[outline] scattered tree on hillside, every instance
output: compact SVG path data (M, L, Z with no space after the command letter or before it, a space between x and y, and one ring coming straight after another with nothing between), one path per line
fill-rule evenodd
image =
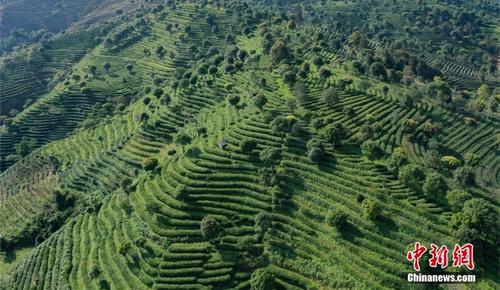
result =
M467 192L463 190L459 189L455 189L448 191L446 197L451 210L455 212L460 212L464 204L467 200L472 199L472 196Z
M151 171L155 169L158 165L158 159L150 157L151 158L145 158L142 163L142 165L145 170Z
M252 290L273 290L274 288L275 279L275 275L267 269L265 268L261 268L252 273L250 281L251 289Z
M24 136L23 136L22 140L17 144L15 146L16 153L22 157L26 157L29 153L33 151L37 144L37 139Z
M241 142L240 146L241 150L245 153L248 154L252 153L253 150L257 148L257 143L255 140L249 139L245 139Z
M280 62L284 60L288 60L291 56L291 54L285 43L281 40L277 40L271 48L270 50L271 60L273 64L277 64Z
M445 168L452 170L453 170L459 167L461 163L460 160L453 156L444 156L441 158L441 162Z
M202 234L204 238L210 239L214 238L218 236L220 232L220 226L216 219L214 217L208 216L204 216L200 223L200 229Z
M262 95L259 94L255 99L255 104L261 111L265 105L266 105L268 101L266 97Z
M378 218L382 213L382 209L380 205L377 201L370 199L364 199L362 203L363 212L363 216L368 219L370 220L374 220Z
M103 68L107 74L108 72L109 74L109 70L111 67L110 63L107 62L103 64Z
M398 177L401 182L412 189L419 190L421 181L424 179L424 174L422 170L419 166L412 164L402 166L399 170Z
M340 123L334 123L330 125L329 125L322 130L321 134L323 138L324 138L335 147L336 146L340 144L347 134L347 129Z
M425 181L423 185L423 189L425 193L426 193L430 196L437 196L439 197L445 193L447 189L447 186L445 181L442 175L437 172L432 172L426 176Z

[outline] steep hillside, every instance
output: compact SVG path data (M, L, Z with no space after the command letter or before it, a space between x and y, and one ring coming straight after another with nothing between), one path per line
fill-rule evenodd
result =
M433 1L377 1L369 2L333 1L167 1L162 5L131 3L129 12L103 23L98 8L89 13L97 24L85 29L77 27L42 44L16 51L0 68L2 116L0 131L0 289L468 289L495 289L499 287L498 208L500 129L497 109L499 74L488 65L497 52L494 16L499 13L487 3L437 3ZM446 245L474 243L476 269L447 267L443 274L476 274L476 284L409 284L405 276L414 269L405 254L416 243ZM436 14L446 21L463 24L459 34L440 34L432 29ZM434 40L444 53L434 53L427 40ZM402 9L401 17L391 18L387 11ZM459 56L484 53L483 60ZM473 22L479 29L473 37L469 33ZM446 56L446 43L457 46ZM485 42L473 47L474 37ZM427 266L422 273L436 273ZM473 15L461 16L467 8Z

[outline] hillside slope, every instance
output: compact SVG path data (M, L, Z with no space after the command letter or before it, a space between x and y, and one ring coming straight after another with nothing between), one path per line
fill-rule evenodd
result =
M412 52L413 45L402 45L394 58L405 65L387 60L387 41L355 28L362 16L353 11L367 3L311 1L309 5L300 1L280 1L275 7L264 1L209 2L183 3L168 0L165 5L134 6L135 12L85 30L77 29L52 39L42 50L23 50L0 69L3 74L1 104L21 111L4 118L0 133L1 170L0 195L0 289L438 289L494 289L499 287L497 237L498 208L500 127L496 107L486 104L482 110L471 109L457 100L465 85L472 95L470 102L495 101L499 74L493 71L473 78L474 73ZM452 246L456 243L473 242L476 247L477 283L450 285L408 284L405 275L413 269L404 255L417 242ZM349 28L326 23L333 15L353 21ZM443 272L472 274L464 268L448 268ZM467 83L452 80L457 74L475 82ZM411 83L404 84L403 72L411 71ZM404 0L407 10L422 9ZM467 225L464 221L477 208L478 212ZM373 58L367 66L359 55Z

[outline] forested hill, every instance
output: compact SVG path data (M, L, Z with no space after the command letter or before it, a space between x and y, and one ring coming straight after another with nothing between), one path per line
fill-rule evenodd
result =
M500 286L498 240L500 133L498 108L500 76L497 67L500 40L499 5L494 1L375 0L371 1L149 1L89 1L79 10L65 1L36 1L36 5L50 9L76 9L78 15L40 39L11 35L12 46L4 51L0 69L0 289L452 289L496 289ZM477 282L468 284L409 284L405 276L415 270L405 254L417 243L449 246L451 263L442 273L476 275ZM475 270L451 266L454 245L473 243ZM421 258L422 274L437 273L428 264L428 252ZM4 7L22 6L28 1L3 1ZM17 28L30 24L17 17Z

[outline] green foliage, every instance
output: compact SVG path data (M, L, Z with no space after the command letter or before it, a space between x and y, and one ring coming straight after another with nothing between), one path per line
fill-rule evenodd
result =
M447 190L447 186L445 181L442 175L437 172L432 172L426 176L425 181L423 185L423 188L424 192L431 196L439 196L443 195L446 191Z
M290 123L286 118L282 116L279 116L275 118L271 124L271 129L272 127L273 132L278 133L285 133L290 132L291 128L291 124Z
M458 168L453 172L453 176L456 181L463 186L469 186L474 184L475 182L475 178L472 167L468 166L463 166Z
M291 54L288 48L285 43L281 40L277 40L273 45L270 50L270 52L271 60L273 64L277 64L284 60L287 60L291 58Z
M158 160L157 158L149 157L151 158L146 158L142 161L142 165L143 169L150 171L155 170L158 165Z
M233 106L236 106L240 101L240 97L235 95L233 95L228 98L229 103Z
M186 145L190 143L192 139L191 140L191 136L184 132L180 132L178 133L177 133L174 139L174 142L181 145Z
M419 166L412 164L402 166L399 170L398 177L401 182L407 186L413 189L418 190L420 189L420 184L424 177L424 174L422 170Z
M249 139L245 139L241 142L240 146L241 150L245 153L250 154L254 150L257 148L257 142L253 140Z
M382 213L382 209L379 203L376 201L372 199L364 199L362 203L363 212L363 216L368 219L370 220L374 220L378 218Z
M252 273L250 281L251 289L252 290L270 290L274 289L275 278L274 274L269 271L268 269L264 268L260 269L259 269Z
M261 151L259 155L260 160L265 163L270 165L279 163L281 158L281 150L276 148L268 147Z
M340 123L334 123L330 125L329 125L323 129L320 133L320 134L327 142L331 143L334 147L339 144L344 139L347 134L347 129Z
M320 163L324 160L325 156L324 152L321 148L315 147L314 147L309 150L308 155L309 159L315 163Z
M33 138L29 138L24 136L20 142L15 146L16 153L22 157L24 157L28 155L31 151L33 151L38 142L37 143L37 139Z
M347 224L347 216L345 213L337 211L330 211L324 220L332 227L340 231L346 228Z
M427 89L427 93L434 98L440 101L445 102L449 102L451 99L452 92L450 87L448 83L441 78L439 77L435 77L433 81L428 85Z
M472 197L469 193L463 190L458 189L454 189L449 191L448 191L446 195L448 203L451 209L455 212L460 212L464 204L467 200L471 199Z
M200 229L203 236L207 239L212 239L218 236L220 232L220 226L216 219L214 217L208 216L204 216L200 223Z
M441 158L441 162L445 168L452 170L453 170L459 167L461 163L460 160L453 156L444 156Z
M262 95L258 95L255 99L254 104L255 102L256 107L262 110L265 105L266 105L268 101L266 97Z
M369 160L373 160L377 158L381 155L382 151L380 147L378 146L377 142L371 140L367 140L361 144L361 148L362 152Z
M472 230L476 230L480 236L485 238L496 237L499 224L498 223L498 215L496 210L492 204L483 199L476 198L465 201L462 211L452 216L451 225L454 230L456 238L462 240L464 237L458 235Z

